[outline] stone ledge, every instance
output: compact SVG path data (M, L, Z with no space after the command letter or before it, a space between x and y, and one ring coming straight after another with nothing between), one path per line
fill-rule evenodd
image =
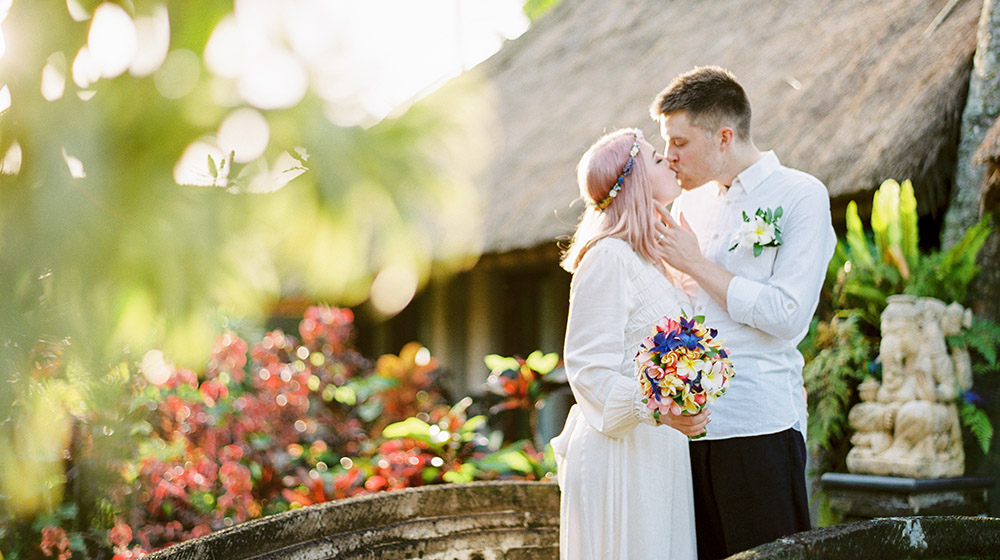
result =
M470 560L537 560L558 558L559 490L555 482L498 481L439 485L384 492L329 502L251 521L206 536L181 543L149 555L148 560L226 559L231 560L327 559L412 558Z
M996 559L1000 553L1000 519L980 517L905 517L901 518L883 518L833 526L796 534L730 557L730 560L808 560L812 559L839 560L854 560L876 557L880 560L952 559L975 560Z

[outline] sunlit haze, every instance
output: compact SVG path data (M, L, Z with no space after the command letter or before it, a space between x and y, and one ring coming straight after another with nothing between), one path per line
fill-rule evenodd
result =
M205 50L206 64L216 75L236 79L241 96L259 109L274 109L295 105L305 93L307 84L329 103L329 118L342 125L361 124L379 119L495 53L505 40L523 34L529 23L521 9L521 0L424 0L379 0L362 3L343 1L310 0L276 3L266 0L236 0L234 14L218 24Z

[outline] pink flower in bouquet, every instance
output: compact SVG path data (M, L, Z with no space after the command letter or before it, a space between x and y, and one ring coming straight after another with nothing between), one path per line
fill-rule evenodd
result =
M655 325L653 334L643 340L636 358L638 379L644 397L643 401L658 420L661 413L695 415L725 392L734 373L728 351L717 337L717 329L709 329L703 324L704 318L700 316L689 319L683 316L678 321L666 316Z

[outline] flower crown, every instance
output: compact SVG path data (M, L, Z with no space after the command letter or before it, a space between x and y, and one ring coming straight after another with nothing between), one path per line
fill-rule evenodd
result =
M606 197L595 205L598 211L603 211L617 196L623 185L625 177L631 173L634 166L634 158L638 153L640 148L639 141L643 138L643 134L640 129L636 128L632 130L633 134L633 144L630 150L628 159L623 169L623 171L618 177L614 185Z

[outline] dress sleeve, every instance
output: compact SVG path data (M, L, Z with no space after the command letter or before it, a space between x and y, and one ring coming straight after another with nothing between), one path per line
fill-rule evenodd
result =
M638 383L635 377L622 375L619 370L626 354L636 350L625 348L625 328L630 309L634 303L626 257L612 245L602 243L592 248L583 258L572 280L564 356L569 383L586 420L593 429L610 437L624 437L641 421L655 426L651 412L645 409L640 400Z

